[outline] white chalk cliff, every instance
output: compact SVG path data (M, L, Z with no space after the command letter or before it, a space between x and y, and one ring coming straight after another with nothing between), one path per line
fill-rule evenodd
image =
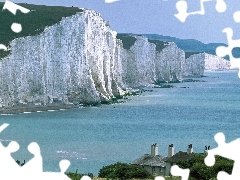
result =
M180 79L184 76L195 75L202 75L204 70L203 55L198 55L185 59L184 51L180 49L173 43L166 43L165 47L159 51L156 50L156 45L149 42L147 38L143 37L136 37L136 41L132 47L128 50L123 48L122 41L116 38L117 32L111 30L107 22L103 20L100 14L91 10L85 10L70 17L63 18L60 22L50 27L45 28L44 32L37 36L27 37L15 39L11 43L11 54L0 61L0 107L6 107L21 106L25 104L36 105L63 104L95 104L108 101L112 98L120 96L126 88L145 86L160 81L170 81L174 79ZM208 68L212 66L209 57Z
M223 58L221 58L217 56L205 53L202 54L204 54L204 58L205 68L207 70L220 70L229 69L231 68L231 64L230 61Z

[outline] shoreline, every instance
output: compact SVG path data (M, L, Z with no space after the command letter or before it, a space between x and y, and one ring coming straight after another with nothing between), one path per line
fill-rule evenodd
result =
M63 110L77 108L81 107L76 105L70 104L62 104L60 105L49 105L43 106L37 105L29 106L31 105L25 106L19 106L3 108L0 108L0 115L11 115L27 113L41 112L50 111Z
M65 104L58 103L54 104L51 104L43 106L44 105L26 105L10 107L6 107L0 108L0 116L3 115L12 115L28 113L41 112L54 111L71 109L83 107L88 107L95 106L104 105L107 103L102 103L95 105L86 105L86 106L82 104L77 105L75 104ZM137 90L128 92L123 95L123 98L114 98L111 104L120 103L125 102L121 99L125 99L126 97L139 95L146 91L153 91L154 88L177 88L173 85L176 84L180 84L176 82L174 83L165 83L161 84L161 86L157 85L158 84L153 85L150 89L145 87L145 88L142 87ZM202 80L198 80L206 76L201 76L203 77L184 77L182 82L180 83L195 82L205 82ZM204 71L208 72L221 72L232 71L236 69L232 69L230 70L219 71L207 70ZM163 84L165 86L161 87ZM165 87L166 85L170 87ZM182 88L184 87L179 87Z
M25 114L29 113L40 112L54 111L71 109L85 107L95 107L108 104L112 104L126 102L122 99L124 99L129 96L135 96L140 94L143 92L147 91L149 90L137 89L139 90L134 90L126 92L121 98L115 97L111 99L110 100L109 102L105 102L88 104L77 104L79 105L73 104L65 104L59 103L44 105L46 106L40 105L27 104L20 106L21 105L10 107L4 107L0 108L0 116L7 115Z

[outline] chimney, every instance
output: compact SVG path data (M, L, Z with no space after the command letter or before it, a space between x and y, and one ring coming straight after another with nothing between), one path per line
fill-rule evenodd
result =
M158 148L157 143L155 143L151 145L151 156L155 156L158 155Z
M174 149L173 144L170 144L168 148L168 157L172 157L174 154Z
M210 146L205 146L204 154L207 154L208 150L210 150Z
M192 144L189 144L188 146L187 153L189 154L193 153L193 149Z

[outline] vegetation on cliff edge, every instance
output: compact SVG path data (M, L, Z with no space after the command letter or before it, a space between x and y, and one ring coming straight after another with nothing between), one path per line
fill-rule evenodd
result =
M118 162L119 163L111 164L112 165L102 167L99 172L98 177L102 178L115 179L123 180L136 178L143 179L149 178L153 178L153 176L148 172L141 167L143 166L131 165L126 163L122 163Z
M154 40L148 39L148 42L152 43L156 45L156 51L160 52L160 51L166 47L168 43L163 41L158 40Z
M124 34L118 33L117 35L117 39L118 39L122 40L123 46L123 48L128 50L132 47L130 46L133 46L136 40L136 39L133 35L129 34Z
M82 10L76 7L49 6L39 5L35 5L24 3L17 4L28 9L32 11L26 14L25 14L18 10L16 14L17 15L12 14L11 12L7 10L3 10L1 13L0 20L1 27L0 34L0 44L3 44L8 47L10 42L14 39L21 37L32 36L37 35L43 32L45 28L45 27L53 25L61 21L62 17L66 17L71 16L77 13L78 12L82 12ZM16 33L11 30L11 26L13 22L20 23L22 26L22 30L20 33ZM0 50L0 58L2 58L6 56L10 53L10 51L6 51ZM1 2L0 3L0 8L2 9L5 3Z

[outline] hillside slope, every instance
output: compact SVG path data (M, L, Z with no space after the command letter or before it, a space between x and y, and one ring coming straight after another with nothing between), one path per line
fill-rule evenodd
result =
M0 43L6 45L4 46L8 46L11 41L16 38L20 37L33 36L38 35L44 31L45 27L53 25L61 21L62 18L65 17L71 16L77 13L77 12L81 12L82 10L76 7L71 7L51 6L37 5L22 3L17 4L28 9L32 11L26 14L23 13L18 10L16 14L17 15L12 14L11 12L7 10L3 10L0 14L0 22L1 26L0 33ZM21 23L23 30L19 33L15 33L11 30L11 26L13 22ZM8 52L1 50L0 51L0 58L4 57L9 54L9 50ZM1 2L0 3L0 9L2 9L5 3Z
M142 34L145 36L150 39L157 40L165 41L170 42L175 42L179 48L183 49L186 53L186 58L187 58L193 54L201 53L204 52L209 54L216 55L216 53L215 51L218 46L227 46L226 44L222 43L213 43L205 44L197 40L191 39L181 39L173 37L160 35L154 34Z

